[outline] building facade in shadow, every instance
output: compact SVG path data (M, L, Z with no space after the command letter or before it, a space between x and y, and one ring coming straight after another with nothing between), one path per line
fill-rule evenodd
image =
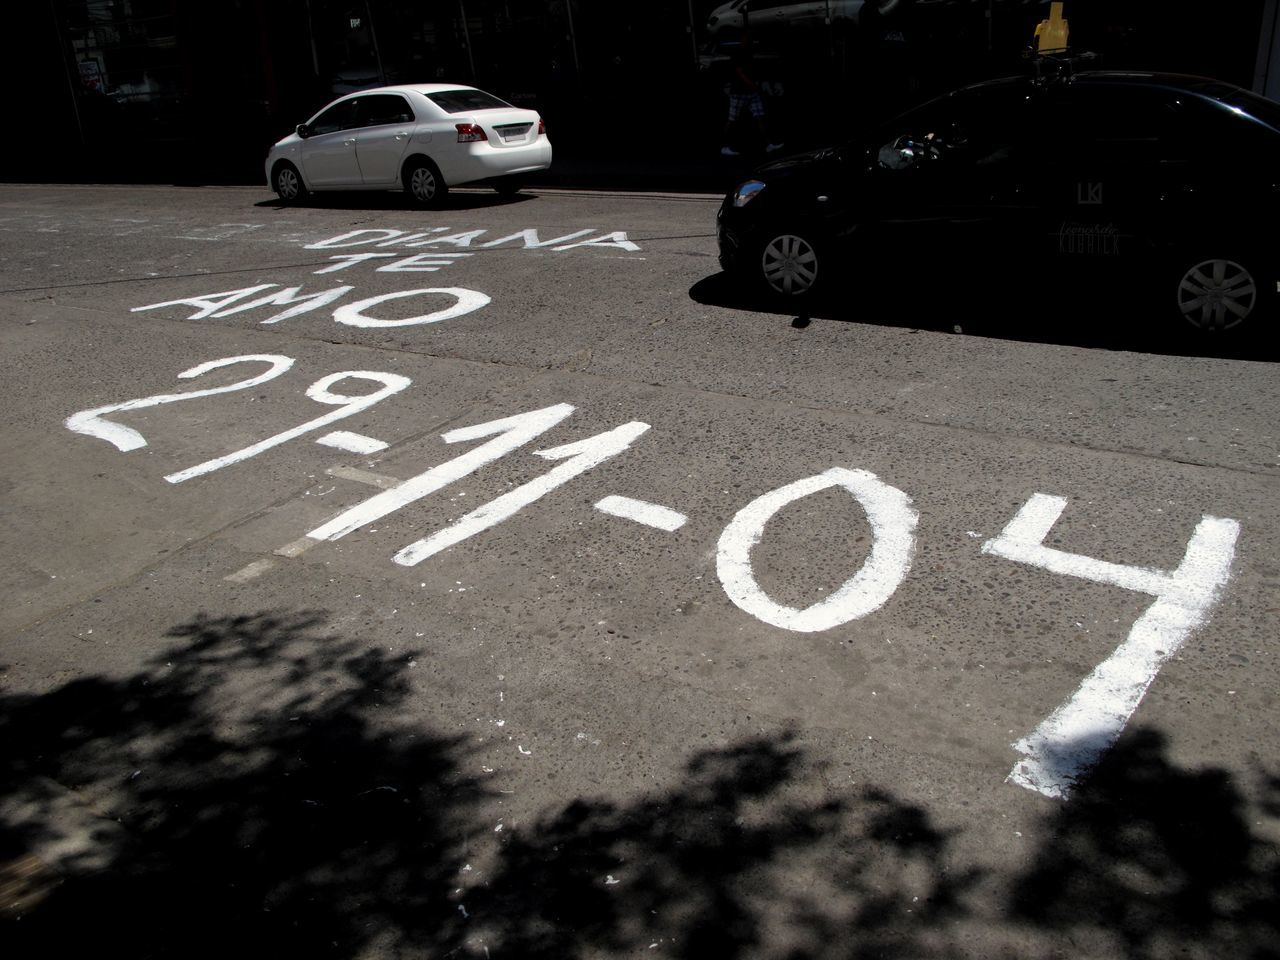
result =
M879 15L881 3L833 0L825 7L777 0L653 0L639 5L583 0L219 0L194 5L173 0L50 0L20 9L4 50L25 90L18 118L41 132L5 159L7 177L257 181L264 148L335 96L384 83L445 81L477 85L545 115L558 149L590 149L606 142L630 151L695 152L714 149L722 133L731 60L748 43L769 104L771 136L797 146L836 139L848 125L882 118L931 94L974 80L1014 72L1048 3L1019 0L901 0ZM1074 46L1099 52L1105 67L1168 70L1209 75L1260 90L1280 85L1280 61L1270 77L1277 0L1246 0L1216 7L1179 0L1067 0Z

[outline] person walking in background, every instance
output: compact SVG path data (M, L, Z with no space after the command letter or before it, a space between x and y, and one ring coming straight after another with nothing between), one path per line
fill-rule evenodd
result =
M721 149L722 156L737 156L741 153L732 144L733 131L740 120L749 114L755 126L761 143L766 141L765 115L764 100L760 86L755 80L749 42L745 39L739 48L734 52L731 59L732 71L729 84L729 104L724 136L725 145ZM782 143L767 143L766 152L772 152L781 148Z

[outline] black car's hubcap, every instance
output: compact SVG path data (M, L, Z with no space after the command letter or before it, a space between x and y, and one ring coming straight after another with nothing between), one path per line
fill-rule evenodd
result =
M812 245L800 237L788 234L776 237L765 246L762 256L761 265L764 277L770 288L778 293L791 296L797 296L808 292L816 283L818 272L817 254Z
M1181 314L1194 326L1202 330L1213 331L1231 329L1245 320L1253 311L1257 298L1257 286L1250 272L1236 262L1223 259L1214 259L1198 263L1184 274L1178 289L1178 304Z

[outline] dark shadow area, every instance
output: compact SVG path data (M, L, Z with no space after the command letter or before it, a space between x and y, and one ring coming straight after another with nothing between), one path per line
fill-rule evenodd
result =
M796 149L823 138L833 116L850 125L874 120L930 95L975 80L1016 72L1048 3L1017 0L900 0L883 16L871 12L887 5L837 4L834 17L800 3L762 2L753 21L728 16L720 0L625 4L479 0L450 3L392 0L352 5L325 0L212 0L197 4L133 4L53 0L13 5L0 45L26 92L13 103L25 146L0 157L0 181L261 183L264 150L335 97L376 84L444 81L478 86L545 117L558 153L587 161L552 174L600 189L660 176L665 190L701 182L722 145L732 51L749 36L767 93L770 136ZM1207 74L1249 86L1257 64L1265 0L1240 0L1219 10L1191 0L1070 0L1067 7L1075 46L1102 54L1105 67ZM627 132L623 150L601 147L615 126ZM857 22L840 15L857 6Z
M516 955L533 958L591 956L655 944L667 955L685 958L922 956L931 932L965 913L963 899L980 877L980 870L947 871L948 836L932 827L928 813L878 789L816 805L783 800L787 785L803 777L801 752L788 739L760 739L694 755L683 776L683 787L627 806L580 800L551 815L504 847L496 879L475 902L486 917L487 942L517 946Z
M492 791L483 786L470 738L435 735L406 717L410 652L395 657L327 631L322 613L262 613L232 618L196 618L169 631L167 646L133 676L80 678L41 696L0 697L0 864L29 863L32 851L62 851L6 889L0 913L6 957L126 953L141 957L429 955L572 957L603 950L634 951L658 940L683 957L736 956L777 942L777 931L807 937L807 920L826 916L823 901L787 878L809 858L837 858L845 885L876 884L876 911L888 917L910 897L890 867L896 858L932 864L942 856L946 838L932 832L927 816L883 793L846 803L787 798L804 773L805 757L788 737L761 737L693 754L674 789L621 805L583 797L555 803L539 821L506 832L494 866L482 874L463 870L493 834ZM843 824L851 815L867 820L869 834L859 841Z
M1254 831L1255 818L1231 776L1221 769L1183 770L1170 763L1165 736L1152 729L1137 729L1125 737L1121 746L1105 757L1088 782L1052 820L1052 834L1014 890L1009 913L1012 921L1078 944L1108 943L1113 956L1144 960L1176 956L1255 958L1280 958L1280 848ZM1259 808L1272 811L1280 797L1280 784L1274 776L1261 775Z
M962 831L883 787L852 787L834 799L793 735L762 736L692 753L668 786L622 801L565 795L492 841L494 791L482 785L472 737L436 735L409 716L409 652L396 656L328 631L322 613L267 613L182 623L146 668L128 676L78 678L42 696L10 694L0 698L0 937L7 956L265 957L450 956L549 958L650 955L709 958L1114 957L1276 957L1277 846L1253 827L1257 810L1276 811L1280 779L1263 772L1253 807L1225 771L1178 769L1158 732L1131 730L1069 804L1046 802L1041 844L1008 876L957 853Z
M698 281L689 290L689 298L700 304L791 319L793 328L804 329L814 319L853 322L1065 346L1158 354L1276 362L1280 357L1280 346L1261 325L1216 336L1185 329L1176 317L1152 320L1160 312L1152 297L1136 295L1132 286L1052 284L1042 289L974 276L913 278L904 276L873 275L868 279L846 279L805 303L803 309L762 293L748 281L722 271Z
M477 192L484 189L480 184L473 188L469 185L447 194L432 208L424 208L402 192L386 191L323 192L310 194L304 202L288 205L277 198L259 201L254 207L284 209L296 206L341 210L408 211L423 215L438 211L487 209L518 204L536 199L532 193L524 192L503 196L495 192Z
M6 956L83 955L108 947L108 954L144 957L347 956L389 930L451 929L457 914L445 898L461 862L465 812L485 791L461 769L468 752L462 740L382 727L373 717L403 700L407 689L405 664L353 640L324 635L322 614L261 614L230 619L196 619L170 631L180 642L139 673L121 680L94 677L70 683L41 698L6 697L0 719L4 778L0 848L8 857L60 837L84 846L60 866L65 879L39 905L6 925Z
M755 167L774 157L761 151L733 157L722 156L714 139L691 148L687 144L675 150L663 143L630 145L623 154L602 152L596 142L562 138L553 141L555 156L551 167L530 176L529 182L532 187L630 192L704 193L722 195L750 176ZM804 149L803 142L797 140L789 142L788 151Z

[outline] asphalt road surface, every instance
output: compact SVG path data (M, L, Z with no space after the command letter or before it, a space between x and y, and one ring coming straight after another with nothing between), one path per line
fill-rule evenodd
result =
M133 957L1275 957L1280 824L1276 627L1280 604L1279 401L1270 357L1166 345L1141 315L1059 306L1059 297L1001 303L998 274L939 290L926 264L905 288L850 267L842 293L811 316L789 316L738 292L716 266L714 196L456 191L441 211L417 212L396 196L356 196L285 209L262 188L0 186L0 753L0 884L6 957L128 950Z

